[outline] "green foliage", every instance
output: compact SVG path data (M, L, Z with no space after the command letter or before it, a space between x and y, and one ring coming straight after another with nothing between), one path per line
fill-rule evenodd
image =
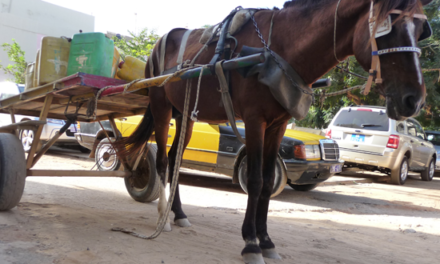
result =
M316 128L326 128L334 116L341 107L352 105L378 105L385 106L385 99L379 95L379 91L374 87L372 87L372 92L364 96L359 89L352 91L349 96L346 94L327 98L321 105L320 94L323 92L329 93L342 90L346 88L364 84L365 80L353 76L334 68L321 78L329 78L333 81L331 87L315 91L316 97L316 101L312 106L307 116L302 121L294 121L298 126ZM440 69L440 0L435 0L425 8L425 12L433 29L433 37L418 43L422 50L422 55L420 59L422 67L424 70L424 78L428 95L426 99L426 105L417 118L420 123L428 130L440 130L440 70L426 71L430 69ZM350 57L347 61L339 65L353 72L364 76L368 75L357 62L354 57Z
M128 55L135 57L141 60L146 62L153 49L155 44L160 37L154 30L150 31L146 28L144 28L137 34L133 32L129 31L130 36L127 38L122 37L122 38L115 37L113 38L115 45L119 50L123 59Z
M7 54L10 61L15 64L10 64L6 66L6 67L0 64L0 70L3 70L5 74L13 75L13 79L7 79L16 83L23 84L25 83L25 71L28 63L25 60L25 52L21 48L19 44L13 39L12 40L13 44L5 43L1 45L3 49Z

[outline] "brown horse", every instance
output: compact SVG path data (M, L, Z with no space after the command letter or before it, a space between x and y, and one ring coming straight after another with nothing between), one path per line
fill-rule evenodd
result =
M307 84L311 84L337 64L337 58L342 60L348 56L354 55L365 70L369 70L372 59L371 39L369 28L369 21L371 0L296 0L286 2L282 10L261 10L254 15L264 38L268 38L272 16L273 28L271 49L289 63ZM244 78L236 72L232 72L230 78L231 94L236 117L244 121L246 128L246 143L248 163L248 199L247 208L242 228L242 236L245 242L245 246L241 253L245 263L264 263L263 257L280 258L268 234L267 227L267 217L270 197L272 192L276 158L287 123L291 117L272 95L267 86L260 83L255 76ZM161 87L152 87L149 92L150 105L142 122L127 142L133 146L129 151L135 153L147 141L154 129L158 149L156 167L163 184L168 163L171 173L174 168L178 137L176 137L167 158L166 148L170 119L174 116L177 121L177 136L184 121L188 123L184 145L186 147L191 137L193 121L181 119L184 106L185 82L174 82ZM387 113L392 119L400 120L417 114L424 103L426 92L418 57L415 52L388 53L380 57L383 83L377 86L387 98ZM393 21L392 32L376 39L379 50L388 48L415 47L416 42L423 33L425 20L414 18L414 14L423 14L422 6L433 0L374 0L374 13L378 24L387 19L390 13ZM213 123L227 122L227 118L218 89L219 85L217 77L204 77L201 83L198 120ZM165 70L175 67L182 39L186 29L171 31L166 41ZM244 45L252 47L263 47L251 20L235 36L239 43L235 52L239 53ZM187 48L184 54L184 60L192 60L203 45L198 42L204 30L194 30L189 37ZM182 209L178 188L172 206L175 224L179 226L191 225ZM207 64L214 54L215 44L211 44L196 60L196 64ZM155 77L160 75L158 56L160 42L152 52ZM195 104L196 93L192 90L190 102L191 110ZM146 78L150 77L150 62L146 68ZM159 202L159 212L163 214L163 200ZM392 10L404 11L400 15ZM193 87L197 86L197 80L193 80ZM337 18L335 23L335 13L337 9ZM337 29L335 37L335 25Z

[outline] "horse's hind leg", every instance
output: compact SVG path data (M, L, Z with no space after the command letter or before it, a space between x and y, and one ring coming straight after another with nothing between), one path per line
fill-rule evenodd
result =
M267 231L267 219L270 197L272 193L273 189L275 174L275 168L280 144L285 131L286 123L282 123L281 125L267 129L265 135L264 142L263 165L263 184L257 207L256 222L256 228L257 236L260 242L259 245L263 253L263 257L274 259L282 259L276 251L274 243L271 240Z
M176 119L176 132L174 140L171 148L168 154L169 160L169 170L170 188L173 180L173 175L174 169L176 162L176 158L179 141L179 138L182 127L182 116L178 116ZM192 226L188 220L186 215L183 211L179 192L179 185L177 182L176 190L171 210L175 213L174 223L178 226L183 227L187 227ZM184 146L183 152L184 151L190 140L192 134L193 122L188 119L187 124L185 135Z

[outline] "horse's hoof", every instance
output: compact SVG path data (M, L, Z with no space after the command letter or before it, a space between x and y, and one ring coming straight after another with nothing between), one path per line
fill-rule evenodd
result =
M244 263L249 264L265 264L265 262L261 253L245 253L247 254L243 254L242 256Z
M179 219L174 221L175 225L176 225L180 227L190 227L192 226L188 219L186 218L182 219Z
M172 230L170 223L166 223L164 226L163 231L166 232L171 232Z
M271 259L282 259L280 255L276 252L275 248L270 248L272 249L262 249L262 251L263 257Z

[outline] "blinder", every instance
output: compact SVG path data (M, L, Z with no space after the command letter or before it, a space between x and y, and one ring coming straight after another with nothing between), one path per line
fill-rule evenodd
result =
M392 22L391 15L389 15L378 27L376 31L376 33L375 37L378 38L389 34L392 30ZM421 35L417 41L421 41L430 38L432 35L432 29L430 24L426 19L423 24L423 31ZM372 34L373 31L374 23L370 23L370 33Z

